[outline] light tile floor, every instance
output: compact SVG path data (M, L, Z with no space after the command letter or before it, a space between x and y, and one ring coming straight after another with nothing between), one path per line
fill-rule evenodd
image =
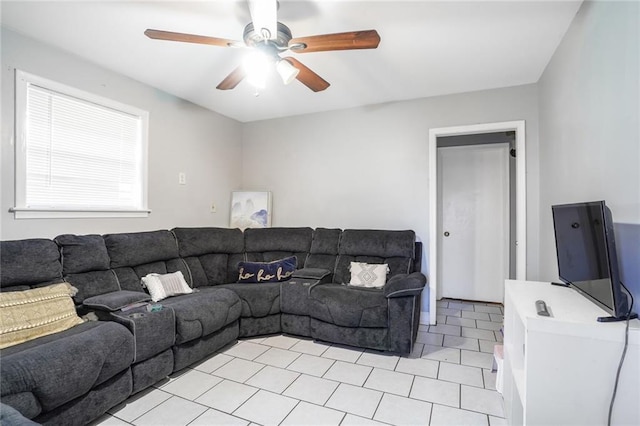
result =
M500 305L448 300L438 301L438 325L421 325L413 353L408 357L399 357L393 354L329 344L291 336L273 336L244 339L201 362L175 374L127 400L96 421L94 425L328 425L479 425L492 426L505 424L502 396L494 390L496 373L491 372L493 346L503 340L500 330L503 319L503 309Z

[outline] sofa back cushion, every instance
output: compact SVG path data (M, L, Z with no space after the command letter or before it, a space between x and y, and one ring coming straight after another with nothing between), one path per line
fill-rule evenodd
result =
M413 258L415 254L415 233L410 231L365 230L343 230L338 251L339 253L334 275L334 282L348 284L351 278L350 267L351 262L362 262L372 264L388 264L389 268L387 280L395 275L403 273L409 273L413 271Z
M192 285L191 275L187 266L183 259L179 257L178 246L174 234L166 230L148 232L111 234L103 236L111 260L110 265L117 277L121 290L142 291L141 278L151 273L163 274L181 271L189 285Z
M62 265L60 261L60 254L56 243L47 239L24 239L26 240L4 241L0 242L0 288L5 291L16 291L58 282L62 282Z
M58 244L62 263L64 279L79 290L73 298L77 304L81 304L85 299L102 294L121 290L116 275L110 268L110 258L103 237L99 235L76 235L66 234L55 237L54 241Z
M180 256L184 259L190 270L194 287L208 286L238 282L238 264L245 259L244 252L244 235L239 229L216 228L176 228L172 230L177 240Z
M54 240L59 246L64 275L80 273L99 270L108 270L110 267L110 259L103 237L99 235L76 235L67 234L56 237Z
M254 228L246 229L244 233L246 260L252 262L269 262L292 256L296 256L298 268L300 268L305 264L307 256L310 251L313 233L312 228L305 227L303 228Z
M178 247L174 236L170 231L162 230L157 231L132 233L124 233L104 235L104 239L110 258L110 265L113 269L153 263L154 262L177 258L179 257Z
M338 251L339 243L342 232L343 231L339 229L317 228L313 233L313 237L310 251L304 266L306 268L317 268L326 269L333 272L335 268L338 255Z

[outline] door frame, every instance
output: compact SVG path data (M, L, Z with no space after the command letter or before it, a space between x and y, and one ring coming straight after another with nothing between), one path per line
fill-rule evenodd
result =
M437 138L441 136L449 136L479 134L506 131L515 131L516 139L516 257L516 280L526 280L526 166L525 133L525 120L516 121L489 123L429 129L429 228L430 232L429 243L429 324L436 324L436 298L439 281L438 260L438 238L437 234L438 212L438 183Z

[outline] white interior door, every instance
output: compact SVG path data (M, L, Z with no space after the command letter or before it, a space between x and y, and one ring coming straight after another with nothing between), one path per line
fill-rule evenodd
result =
M438 147L439 195L439 232L438 257L440 281L440 297L503 303L504 281L508 278L509 264L509 181L508 144L487 144L456 147Z

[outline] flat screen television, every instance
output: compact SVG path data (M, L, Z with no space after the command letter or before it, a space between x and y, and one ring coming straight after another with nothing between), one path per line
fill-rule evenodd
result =
M552 206L559 276L562 281L579 291L583 295L613 316L608 320L626 319L629 312L628 300L620 280L614 234L613 222L611 212L603 201L581 203ZM598 321L607 321L608 317L602 317Z

